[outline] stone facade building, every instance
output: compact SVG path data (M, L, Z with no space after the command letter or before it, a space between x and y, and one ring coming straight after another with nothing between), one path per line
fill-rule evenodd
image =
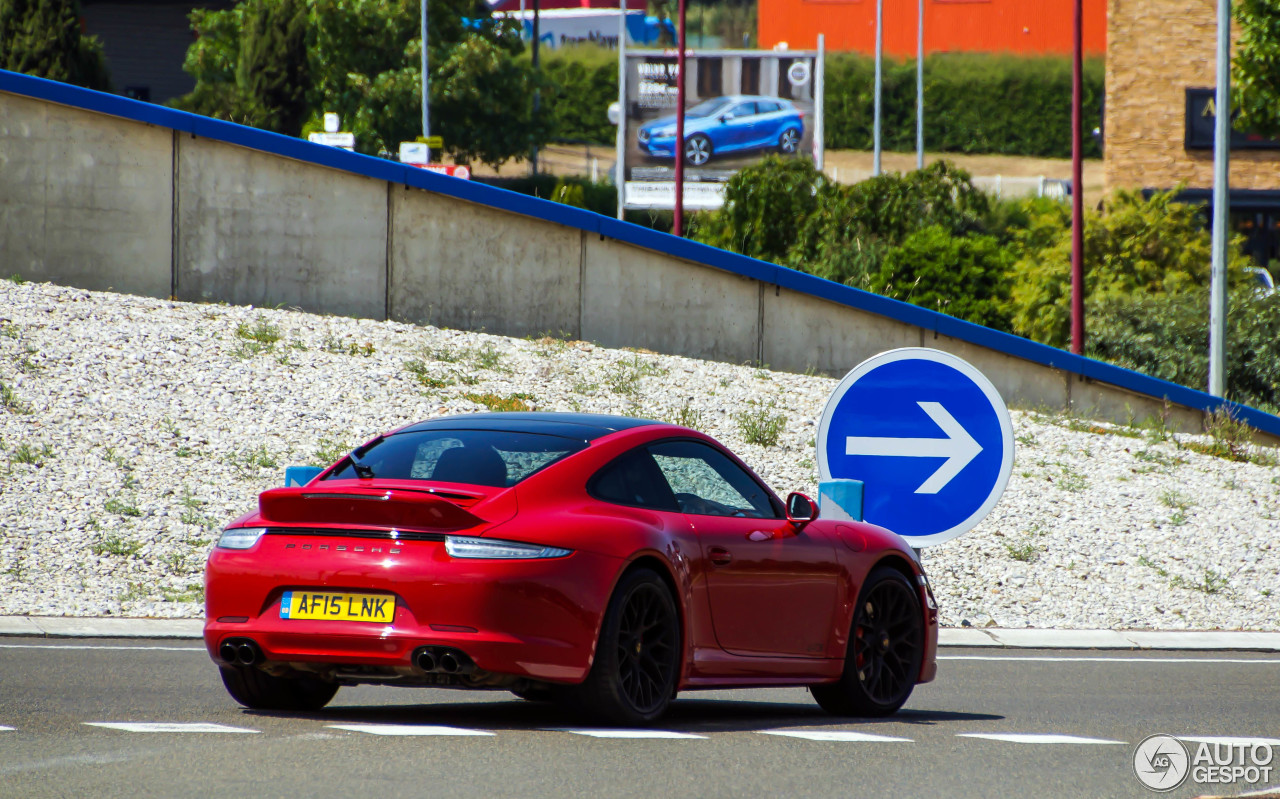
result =
M1183 186L1186 200L1209 202L1213 178L1213 137L1217 0L1108 0L1108 15L1104 136L1105 188L1168 189ZM1230 158L1231 226L1247 236L1249 252L1263 265L1280 259L1280 141L1268 141L1235 133Z

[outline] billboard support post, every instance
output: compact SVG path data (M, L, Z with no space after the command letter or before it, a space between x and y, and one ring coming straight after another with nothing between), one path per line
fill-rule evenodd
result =
M916 126L917 140L917 169L921 171L924 167L924 43L924 0L918 1L917 72L917 122Z
M686 85L685 81L686 11L686 0L679 0L679 16L677 38L677 84L676 129L674 146L675 164L675 179L674 218L673 233L677 236L683 236L683 212L684 176L683 165Z
M626 105L627 99L626 76L626 28L627 0L620 0L618 53L619 53L618 67L619 103L616 139L616 160L614 174L617 192L617 219L621 221L624 217L625 203L625 184L624 165L626 141Z
M878 177L881 173L881 109L883 44L882 26L883 10L883 0L877 0L876 5L874 74L874 109L873 132L873 175Z

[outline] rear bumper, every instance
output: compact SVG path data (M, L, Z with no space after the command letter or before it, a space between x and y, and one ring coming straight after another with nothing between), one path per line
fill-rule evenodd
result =
M581 552L559 559L507 561L455 560L442 557L396 564L373 563L374 568L355 566L330 573L287 578L261 573L261 561L218 550L211 558L206 580L206 619L204 639L211 658L220 664L219 647L226 638L249 638L257 644L268 664L323 664L390 669L413 669L412 655L422 645L460 649L483 671L553 682L580 682L590 669L598 627L620 563L605 557ZM287 619L280 616L281 595L287 590L385 592L395 596L395 614L392 623Z

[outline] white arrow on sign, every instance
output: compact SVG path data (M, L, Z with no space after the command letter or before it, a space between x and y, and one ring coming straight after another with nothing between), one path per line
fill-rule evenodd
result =
M935 494L943 488L957 475L984 449L954 418L939 402L918 402L918 404L948 437L941 438L846 437L845 455L917 457L944 458L948 459L913 493L924 494Z

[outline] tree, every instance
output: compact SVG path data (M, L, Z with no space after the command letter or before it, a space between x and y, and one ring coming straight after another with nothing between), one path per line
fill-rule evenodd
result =
M718 211L697 217L691 231L692 237L707 244L776 263L784 263L802 224L819 206L819 192L828 182L809 159L771 155L734 173L726 185L723 205Z
M78 0L0 0L0 68L104 91L111 91L111 84L101 44L96 37L82 35L80 28L80 8Z
M1232 79L1233 106L1239 111L1234 126L1270 138L1280 137L1280 0L1236 0L1235 14L1240 30L1236 56L1233 60L1234 72Z
M870 276L870 291L908 302L991 328L1009 331L1009 322L1005 308L1008 295L1007 272L1012 260L1011 254L991 235L955 236L944 226L935 224L921 229L908 236L900 246L888 251L877 271Z

